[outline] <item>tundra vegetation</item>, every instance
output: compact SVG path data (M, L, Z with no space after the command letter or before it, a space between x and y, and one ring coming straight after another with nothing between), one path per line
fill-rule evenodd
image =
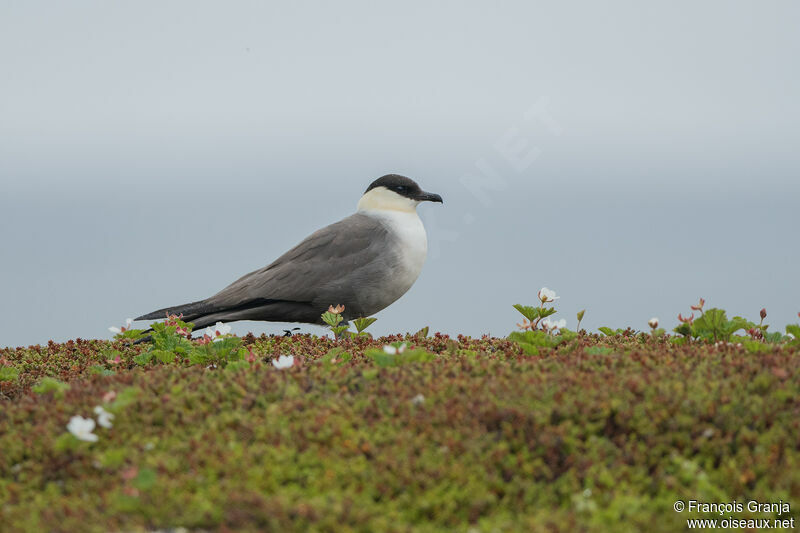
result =
M645 330L601 328L597 334L579 329L569 330L565 319L555 320L557 294L543 287L534 306L516 305L523 320L507 338L430 335L428 330L374 339L367 331L374 317L343 323L341 306L332 307L322 315L333 336L235 336L221 322L198 333L175 315L153 324L150 332L115 326L115 340L80 340L0 350L0 523L4 531L145 531L181 527L193 530L282 531L672 531L685 528L687 518L726 518L716 512L674 511L675 501L785 503L789 506L745 507L728 515L740 518L793 518L800 506L800 325L788 325L784 332L769 330L764 309L757 323L699 303L668 332L652 317ZM145 334L151 342L134 344Z

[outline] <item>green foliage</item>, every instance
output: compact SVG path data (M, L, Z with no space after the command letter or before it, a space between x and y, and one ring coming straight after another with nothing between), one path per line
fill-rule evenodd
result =
M349 362L352 358L351 354L340 347L335 347L330 350L318 360L327 368L334 366L342 366Z
M156 483L157 479L157 475L154 470L147 468L143 468L138 471L137 476L132 481L132 485L139 490L145 491L151 489Z
M322 320L329 326L334 335L335 339L339 340L344 337L371 337L364 330L377 320L377 318L369 317L361 317L353 320L353 323L356 328L356 333L349 332L347 325L339 325L343 320L343 316L339 313L334 313L333 311L344 309L344 306L335 308L332 307L327 311L321 315Z
M361 335L367 327L368 327L376 321L377 321L377 318L371 317L367 317L365 318L364 317L353 320L353 324L356 328L358 335Z
M382 367L392 367L409 364L423 362L428 362L435 359L436 355L422 348L407 349L400 353L396 353L392 354L380 349L370 349L365 352L366 357L372 359L377 366Z
M0 382L7 381L12 382L18 379L19 372L16 368L9 366L0 366Z
M141 366L146 366L154 361L163 364L185 361L194 365L213 365L224 367L229 363L240 361L246 357L247 351L242 345L241 339L235 336L227 335L193 343L184 336L180 331L191 331L193 324L185 323L178 319L173 318L166 322L159 322L152 324L152 343L148 351L140 353L132 358L135 363Z
M674 332L687 337L691 337L693 332L691 325L687 323L681 322L678 326L673 329Z
M164 322L158 322L151 324L152 350L154 357L163 362L169 362L174 359L174 355L184 355L192 350L192 343L186 338L177 332L179 326L191 331L193 324L176 320L177 325L169 325ZM172 359L154 352L169 352L173 354Z
M337 340L343 336L347 333L348 333L348 327L347 325L344 325L340 326L334 326L330 328L331 330L334 334L334 336Z
M91 367L107 359L102 352L111 343L85 340L2 351L0 357L20 370L17 381L0 383L0 495L3 531L154 531L180 527L209 531L548 531L677 531L694 515L674 513L672 503L689 496L704 501L794 501L800 477L795 421L800 407L800 349L783 340L779 345L731 335L732 342L751 342L756 354L735 346L653 341L648 335L578 336L563 328L560 343L551 349L547 336L534 335L541 357L527 357L508 339L436 336L412 339L415 346L380 364L373 356L389 340L398 349L400 336L376 340L346 336L338 343L310 336L249 338L248 347L266 358L293 353L304 361L288 372L241 360L229 361L225 373L187 364L187 356L146 368L130 363L150 346L115 343L122 361L112 376L94 375ZM86 415L112 390L117 396L103 407L116 414L113 429L97 428L98 443L80 442L64 430L71 415ZM63 398L30 392L47 375L69 382L71 388ZM427 353L417 364L407 364L418 350Z
M344 336L348 336L348 325L339 325L343 320L343 316L338 312L333 312L341 310L345 308L337 306L335 309L331 306L330 310L321 315L322 319L330 328L333 333L336 340L338 340Z
M742 340L742 344L746 350L750 353L761 353L768 352L772 350L772 346L767 343L755 340L747 339Z
M530 355L539 355L539 348L546 348L551 349L566 341L567 337L560 335L552 335L546 331L538 330L529 330L521 332L515 331L510 334L508 338L521 346L524 352ZM573 335L578 335L573 332L569 332Z
M133 361L137 364L143 366L147 365L153 358L154 354L152 350L151 352L144 352L133 357Z
M619 335L622 335L628 330L619 328L615 329L608 327L599 327L598 330L606 336L611 337Z
M124 388L120 393L118 393L114 400L106 409L114 413L122 411L130 405L136 402L140 395L140 389L133 386Z
M190 364L209 365L213 365L224 367L230 362L240 361L246 358L248 351L242 347L242 342L240 338L231 336L222 338L214 341L192 346L192 348L187 357Z
M550 308L526 306L519 304L512 306L531 322L548 317L556 313L555 308Z
M329 311L327 311L321 315L323 321L328 325L332 327L336 327L343 319L342 315L337 313L333 313Z
M116 374L112 369L108 369L101 365L93 365L88 368L90 373L103 376L108 376Z
M584 350L586 354L591 355L606 355L614 353L614 349L609 347L601 346L590 346Z
M137 329L128 329L114 335L114 339L117 340L125 339L132 340L137 340L143 337L145 333L145 330Z
M59 453L70 452L86 446L89 444L81 441L69 432L63 432L53 442L52 446L53 450Z
M36 385L32 387L33 392L40 395L52 392L56 397L63 398L65 391L70 389L70 385L51 377L43 377Z
M234 372L251 369L252 367L251 363L243 360L239 360L233 361L228 362L224 368L227 372Z
M800 325L787 325L785 329L786 333L794 336L794 339L790 339L790 344L794 346L800 346Z
M577 322L576 330L579 331L581 330L580 325L585 315L586 309L583 309L576 314Z
M692 336L706 340L719 341L729 341L732 335L737 331L755 327L755 324L737 316L730 320L728 319L724 310L715 308L712 308L707 310L698 318L692 323Z

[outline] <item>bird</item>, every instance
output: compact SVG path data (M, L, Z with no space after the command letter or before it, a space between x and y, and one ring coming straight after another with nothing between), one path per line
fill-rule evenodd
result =
M419 276L427 256L427 234L416 209L421 202L444 202L439 194L423 191L413 179L396 174L387 174L373 181L359 199L355 213L315 232L267 266L244 275L211 297L186 304L163 308L141 316L135 320L150 320L175 315L199 328L220 322L245 320L290 323L323 324L322 314L332 306L340 310L344 321L371 316L391 305L408 291Z

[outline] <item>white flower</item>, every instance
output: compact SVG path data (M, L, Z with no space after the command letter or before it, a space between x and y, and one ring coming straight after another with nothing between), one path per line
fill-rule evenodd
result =
M653 329L657 328L659 323L659 319L655 317L653 317L648 321L648 325Z
M131 327L133 320L132 318L127 318L125 322L127 323L124 327L120 328L113 326L108 328L108 329L111 333L118 334L123 332L127 330Z
M111 428L112 424L111 420L113 420L114 416L112 413L108 412L101 406L97 406L94 408L94 412L97 416L97 420L99 425L105 428Z
M98 436L92 433L95 427L95 421L90 418L85 418L76 415L72 417L67 425L68 431L74 435L78 439L89 442L95 442L98 440Z
M411 399L411 403L414 405L420 405L424 403L425 401L425 396L420 393Z
M392 355L401 354L405 351L406 347L406 343L402 343L399 347L397 347L390 345L385 345L383 349L385 353Z
M547 303L552 302L561 297L556 296L556 292L544 286L538 293L538 297L542 303Z
M214 342L222 340L222 337L230 333L232 328L222 322L217 322L214 326L210 326L205 330L205 334L212 338Z
M554 330L558 329L565 328L567 323L565 319L555 320L551 321L549 318L544 318L541 323L543 327L549 330Z
M278 369L283 369L288 368L293 366L294 362L294 357L290 355L282 355L277 359L273 359L272 362L273 366Z

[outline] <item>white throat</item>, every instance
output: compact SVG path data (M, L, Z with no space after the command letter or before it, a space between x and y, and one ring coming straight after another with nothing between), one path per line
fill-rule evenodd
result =
M400 195L383 187L376 187L365 193L358 202L357 211L396 211L416 213L416 208L419 202Z

